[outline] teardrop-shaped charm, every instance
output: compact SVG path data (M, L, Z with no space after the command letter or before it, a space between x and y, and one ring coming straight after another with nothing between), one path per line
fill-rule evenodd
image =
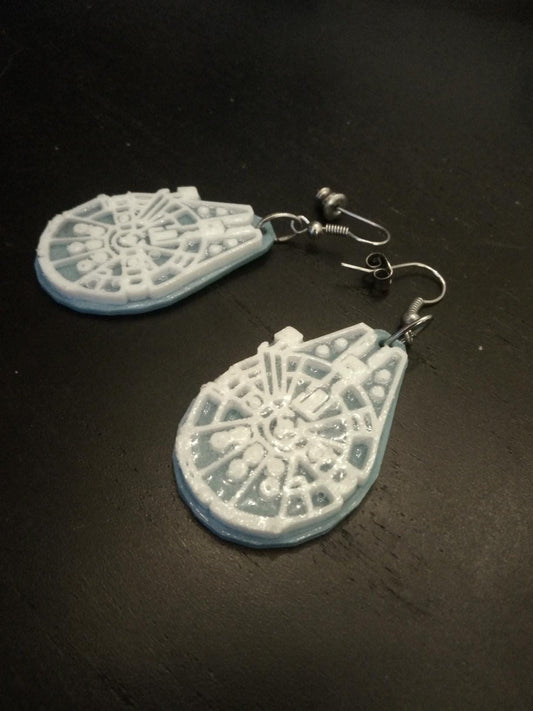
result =
M256 226L260 218L254 217L252 206L202 201L195 187L182 187L173 192L163 189L153 193L129 193L113 196L103 195L57 216L49 222L39 241L35 266L40 285L57 301L78 311L110 315L144 312L172 304L268 250L274 242L274 233L270 225L264 225L262 232Z
M180 423L174 451L174 464L179 491L199 519L219 536L248 546L271 547L294 545L327 532L359 504L377 477L385 449L407 360L404 345L381 346L386 334L361 324L306 342L298 331L289 326L275 335L274 344L262 343L255 355L232 366L216 380L203 386Z

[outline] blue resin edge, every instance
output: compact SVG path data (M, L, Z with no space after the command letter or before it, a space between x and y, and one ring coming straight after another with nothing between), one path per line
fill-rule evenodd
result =
M271 538L251 535L239 529L233 528L221 522L209 512L208 508L200 504L191 492L174 450L173 455L173 466L179 494L202 524L219 537L231 542L254 548L279 548L295 546L325 534L334 528L354 510L362 501L378 477L388 441L398 400L398 396L391 407L385 422L373 466L368 478L364 485L357 487L351 496L347 499L340 512L314 526L293 531L283 535ZM380 329L375 329L381 342L391 335ZM406 369L405 367L398 384L398 395L400 391ZM405 350L404 344L396 340L393 345L398 346Z

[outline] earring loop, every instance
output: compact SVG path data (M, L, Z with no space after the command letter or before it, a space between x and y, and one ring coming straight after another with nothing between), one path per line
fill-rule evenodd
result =
M380 344L383 346L391 346L396 341L411 344L415 336L428 326L433 317L430 313L424 316L418 317L417 320L411 323L405 324L401 327L393 334L386 339Z
M280 243L288 241L297 235L307 231L311 235L311 223L308 218L303 215L298 215L286 212L275 212L277 213L272 213L262 218L257 225L258 229L261 229L266 223L281 219L289 219L291 232L290 234L280 236L276 235L275 241Z

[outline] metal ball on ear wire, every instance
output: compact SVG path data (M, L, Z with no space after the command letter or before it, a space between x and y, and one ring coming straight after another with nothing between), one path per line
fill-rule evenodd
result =
M324 226L318 221L312 221L307 227L307 231L310 237L314 238L318 238L324 231Z

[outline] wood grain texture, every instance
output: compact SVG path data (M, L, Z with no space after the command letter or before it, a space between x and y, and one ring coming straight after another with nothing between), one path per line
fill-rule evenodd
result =
M224 2L33 1L3 4L0 36L0 74L3 183L0 234L4 269L2 283L2 456L2 706L11 709L429 709L530 709L533 703L532 414L531 410L533 167L533 12L526 1L366 0ZM373 298L339 261L364 262L365 249L332 236L311 245L301 236L178 305L139 317L98 318L77 314L54 303L37 285L32 265L38 237L50 217L97 194L196 185L204 198L252 204L259 215L282 209L312 215L314 193L324 184L343 191L358 211L387 225L394 237L388 252L393 261L425 260L446 275L450 294L433 310L435 322L414 344L380 478L363 504L330 534L294 550L261 553L223 543L198 524L176 493L170 457L177 424L199 387L290 324L310 339L360 321L392 331L410 298L434 287L423 279L401 278L385 298Z

